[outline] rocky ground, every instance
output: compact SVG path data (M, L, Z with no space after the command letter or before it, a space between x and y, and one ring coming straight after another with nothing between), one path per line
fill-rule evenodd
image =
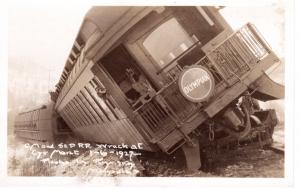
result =
M161 162L155 158L146 160L147 161L143 163L146 169L146 176L159 176L164 177L169 176L173 177L174 176L205 177L260 177L277 178L284 177L284 154L277 153L269 149L262 149L255 146L248 146L246 147L240 148L222 153L215 159L210 171L198 171L193 173L186 171L183 167L183 165L179 165L178 161L170 159L166 159ZM284 149L284 125L276 126L273 137L274 141L274 145Z
M147 172L145 176L155 176L164 177L168 176L173 177L183 176L184 177L188 176L189 177L264 177L275 178L284 177L284 159L283 155L274 152L270 150L265 150L253 148L241 148L234 151L230 151L230 153L223 154L223 157L216 160L212 168L209 172L203 171L192 172L186 171L183 167L179 167L173 163L165 160L161 162L162 161L149 160L148 166L146 166Z
M103 163L99 164L94 160L100 160L95 155L89 155L88 151L84 152L78 157L70 157L68 165L49 165L37 160L28 154L24 148L24 144L20 142L15 142L9 148L8 161L8 175L13 176L76 176L88 180L94 177L105 176L137 176L160 177L246 177L269 177L273 178L284 177L284 155L267 149L261 149L251 146L240 148L222 153L215 160L211 168L208 172L200 171L192 172L186 171L181 163L173 157L157 157L146 155L147 158L140 158L141 164L138 164L136 159L129 161L128 157L118 157L115 153L106 155L100 159L101 162L112 162L109 166ZM274 135L274 144L284 149L284 129L282 125L276 128ZM141 165L146 169L143 172L139 171ZM81 161L88 162L87 164L77 164Z

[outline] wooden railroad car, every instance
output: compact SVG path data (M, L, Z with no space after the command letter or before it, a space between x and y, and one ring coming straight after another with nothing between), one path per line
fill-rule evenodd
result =
M53 109L54 103L48 103L50 104L40 106L26 111L21 112L16 116L16 120L14 126L14 133L17 137L30 142L39 143L45 143L47 142L52 143L60 137L63 137L72 133L68 126L61 117L54 112Z
M249 23L234 32L219 12L219 7L188 7L184 6L146 7L106 7L100 6L91 8L85 17L72 47L59 81L56 86L55 91L51 92L51 97L55 105L54 109L63 119L74 133L83 139L99 143L118 144L122 143L131 144L143 143L143 149L149 151L160 151L169 154L181 149L185 155L188 168L197 169L201 166L200 155L203 150L213 147L220 147L234 141L247 140L250 136L254 137L259 141L271 141L272 131L277 122L276 115L273 110L261 110L257 104L257 100L265 101L283 98L284 87L275 83L265 73L268 68L280 61L271 48L258 31L255 26Z

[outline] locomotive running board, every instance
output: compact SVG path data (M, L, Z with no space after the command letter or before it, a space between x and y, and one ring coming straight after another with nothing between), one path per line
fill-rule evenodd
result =
M264 72L262 76L256 80L256 82L251 85L250 84L250 88L254 90L252 96L257 99L263 101L275 100L284 98L284 93L285 89L284 86L275 82Z

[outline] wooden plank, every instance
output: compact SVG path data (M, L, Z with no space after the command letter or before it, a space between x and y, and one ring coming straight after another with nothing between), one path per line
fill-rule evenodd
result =
M75 99L73 99L70 101L70 105L72 105L74 111L78 113L77 114L82 120L84 124L83 126L85 126L90 124L88 119L81 108L81 106L80 108L78 102L75 101Z
M91 95L99 107L106 116L109 119L107 120L113 121L111 120L116 120L116 118L107 105L104 101L104 99L100 98L93 87L89 84L85 87L87 87L88 91Z
M128 132L130 137L131 137L131 143L136 144L140 142L145 143L146 141L141 135L138 131L139 130L136 130L134 126L128 119L124 119L123 121L122 119L123 124Z
M88 112L90 112L91 117L92 117L94 123L102 123L102 120L100 119L90 103L87 100L81 92L81 90L78 94L79 99L80 98Z
M109 132L113 138L112 138L113 140L111 144L119 144L120 142L120 132L117 130L115 125L114 124L115 121L111 122L107 122L108 130L107 132Z
M103 122L109 121L108 120L108 119L104 112L103 111L98 104L97 101L89 91L90 90L86 87L82 90L85 95L85 96L88 100L92 106L95 110L98 116L102 121Z
M78 96L75 96L73 100L74 100L74 104L76 104L78 109L79 109L81 113L87 122L88 123L87 125L93 124L93 122L89 114L90 114L90 113L86 111L85 107L84 107L82 102L78 99Z
M107 131L107 123L102 123L100 124L96 124L96 130L100 131L99 132L99 136L100 135L99 139L96 140L97 142L110 143L112 142L112 136L110 136L110 135Z
M81 126L82 124L78 118L74 113L72 109L71 109L69 104L64 107L69 114L70 116L70 120L74 123L74 127L77 128Z

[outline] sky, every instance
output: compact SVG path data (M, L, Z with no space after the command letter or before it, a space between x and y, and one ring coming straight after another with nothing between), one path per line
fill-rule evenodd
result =
M285 64L284 62L285 56L285 9L283 2L275 4L271 4L267 6L231 6L223 8L220 12L235 31L245 24L249 22L255 25L258 30L262 35L275 53L279 58L283 60L283 64L281 64L277 67L271 71L269 76L275 81L281 84L285 84L285 79L284 75L285 71Z
M23 101L25 107L28 103L39 104L43 103L48 96L48 91L53 90L55 85L59 79L61 73L82 21L85 14L91 6L74 6L71 8L67 6L15 6L9 7L8 16L8 88L12 95L9 95L8 105L10 109L16 105L20 105L19 108L23 108Z
M9 109L18 106L21 108L29 103L40 104L48 98L48 91L53 89L59 78L84 16L91 6L82 4L84 5L62 6L43 6L37 5L25 6L10 6L8 12L8 77L9 99L8 103ZM225 17L234 30L239 28L248 22L254 23L262 34L270 44L279 57L284 57L284 49L283 44L284 38L284 10L281 4L271 4L267 6L237 6L233 7L229 6L221 10L221 14ZM284 83L282 72L278 72L275 78L279 83Z

